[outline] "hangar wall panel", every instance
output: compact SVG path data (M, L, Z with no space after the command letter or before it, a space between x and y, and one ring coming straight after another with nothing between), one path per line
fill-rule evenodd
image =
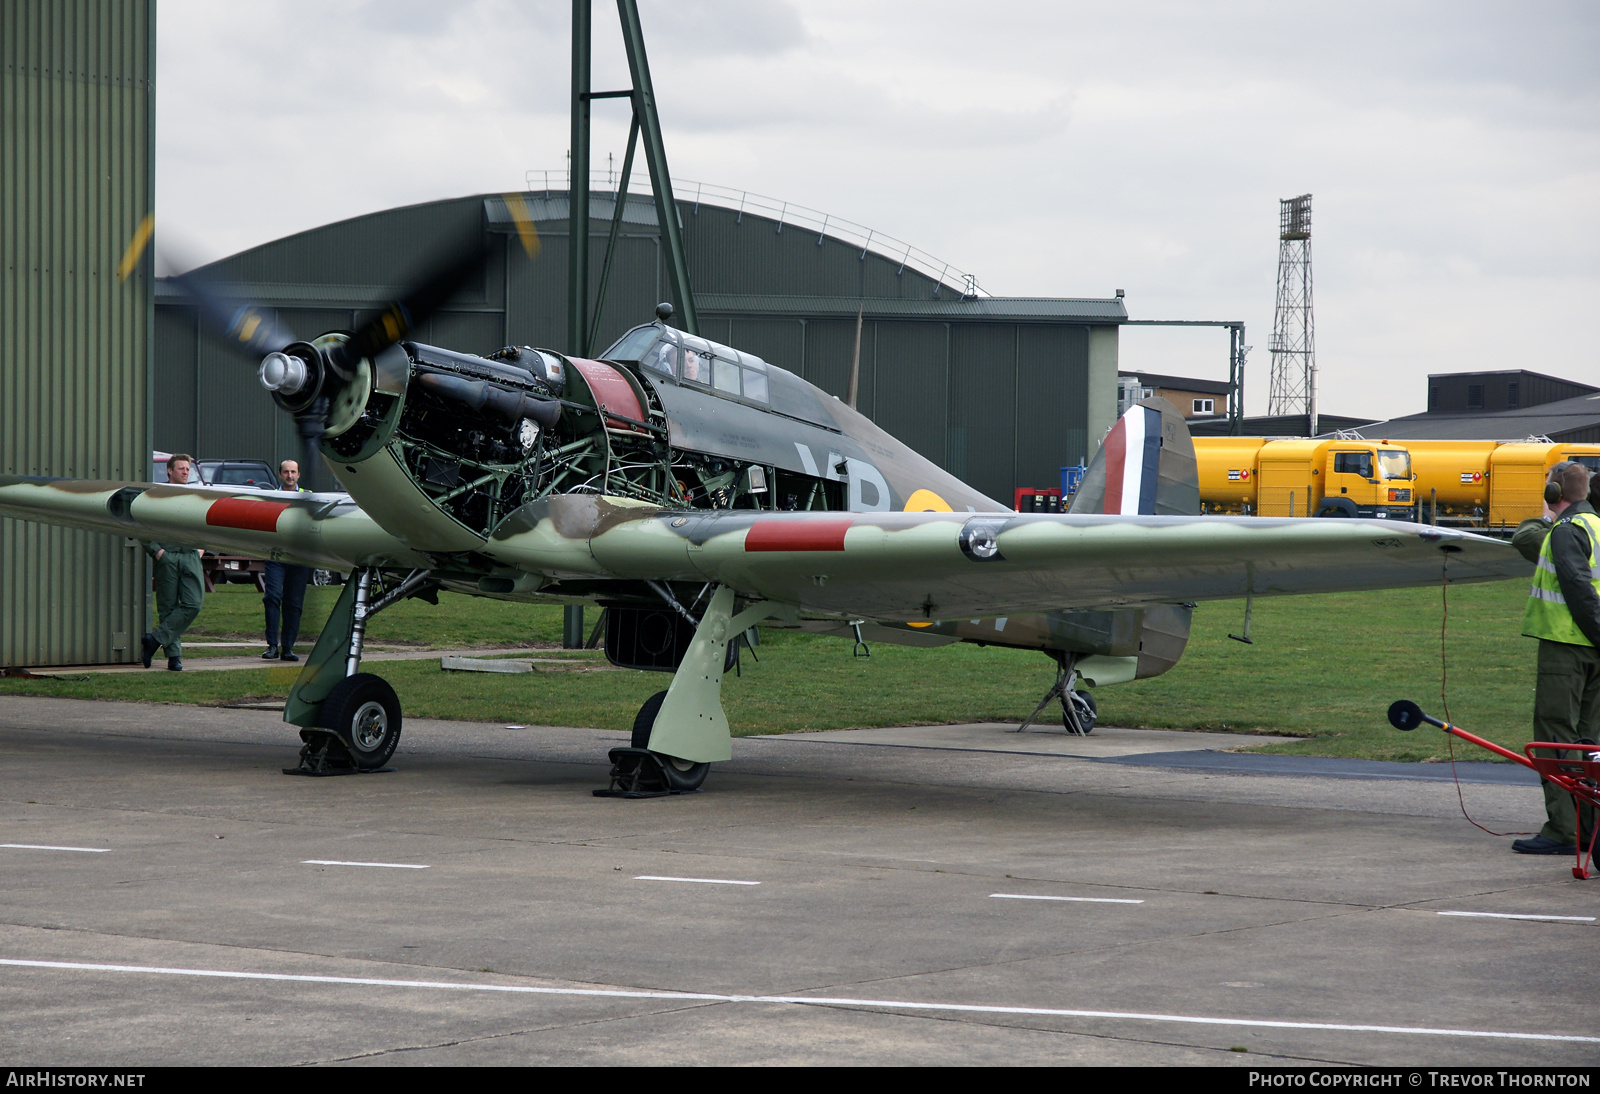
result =
M125 282L116 277L123 254L153 205L153 0L9 0L0 6L0 111L5 133L0 145L0 473L137 480L149 476L149 364L152 334L152 285L148 253ZM0 666L128 661L145 621L147 575L144 554L117 537L0 519Z
M197 447L196 410L199 344L197 309L185 307L156 309L154 319L154 356L162 365L153 403L153 448L161 451L194 453Z
M917 322L881 322L878 331L877 373L874 393L877 424L936 464L945 465L948 418L950 325L945 323Z
M805 328L803 323L796 319L734 318L731 323L730 345L742 349L746 349L770 362L797 374L801 372L805 351L804 340Z
M1009 497L1016 462L1017 372L1016 366L1017 330L1013 324L958 326L952 330L949 447L947 470L989 496L1001 501Z
M664 288L667 278L658 241L656 237L624 233L619 236L617 263L607 287L592 352L597 354L613 343L628 329L654 319L655 305L669 296ZM590 266L594 280L594 293L598 294L600 272L603 268L609 223L601 221L591 249ZM532 344L559 348L560 338L552 327L547 335ZM559 282L560 295L554 302L564 315L565 297L565 276Z
M1115 423L1117 417L1116 402L1119 345L1117 327L1088 327L1088 374L1086 382L1087 411L1085 421L1087 452L1098 451L1100 443Z
M854 320L814 319L807 321L805 329L805 360L800 373L807 381L842 399L848 398L850 367L854 348L856 324ZM869 332L863 329L863 341Z
M1023 325L1018 328L1017 382L1019 390L1029 394L1018 402L1015 428L1016 444L1015 482L1020 486L1049 487L1059 485L1061 466L1083 462L1085 455L1085 417L1088 398L1089 328Z

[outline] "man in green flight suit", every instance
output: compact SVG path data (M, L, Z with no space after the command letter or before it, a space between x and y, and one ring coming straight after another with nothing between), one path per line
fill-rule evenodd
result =
M142 636L142 664L149 669L156 649L164 647L168 660L167 668L172 671L182 671L182 633L194 621L202 606L204 595L204 578L200 558L202 552L186 544L147 543L144 550L154 560L154 580L160 622L156 630ZM189 481L193 458L182 453L170 455L167 462L168 483L183 484Z
M1559 499L1546 505L1544 516L1521 522L1512 544L1536 565L1522 633L1539 639L1533 733L1535 740L1574 743L1600 735L1600 532L1600 517L1587 497L1591 475L1588 467L1566 460L1552 467L1547 481L1559 491ZM1535 837L1514 841L1513 850L1528 854L1573 854L1578 833L1577 812L1572 796L1547 781L1543 786L1548 821ZM1585 805L1581 825L1586 842L1594 834L1595 810Z

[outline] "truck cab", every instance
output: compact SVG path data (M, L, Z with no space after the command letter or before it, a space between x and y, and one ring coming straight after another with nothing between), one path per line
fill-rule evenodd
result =
M1411 458L1406 449L1381 443L1340 441L1330 444L1324 471L1326 479L1320 504L1316 511L1317 516L1368 517L1382 518L1409 516L1413 498Z
M1401 446L1362 440L1279 440L1264 446L1259 455L1259 514L1263 516L1306 516L1387 518L1408 516L1412 505L1413 478L1409 453Z

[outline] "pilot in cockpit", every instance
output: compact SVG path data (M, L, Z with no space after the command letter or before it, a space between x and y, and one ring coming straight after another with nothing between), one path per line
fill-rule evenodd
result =
M677 371L677 359L678 351L677 346L670 342L663 341L648 353L642 363L644 366L671 376L675 376Z

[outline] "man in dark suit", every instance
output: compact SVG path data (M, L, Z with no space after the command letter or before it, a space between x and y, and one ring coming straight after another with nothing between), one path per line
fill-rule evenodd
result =
M265 565L264 584L265 628L268 647L261 658L267 660L299 661L298 656L292 651L298 636L305 592L311 574L308 567L268 560ZM300 470L297 462L293 459L281 461L279 474L282 490L304 491L300 484Z

